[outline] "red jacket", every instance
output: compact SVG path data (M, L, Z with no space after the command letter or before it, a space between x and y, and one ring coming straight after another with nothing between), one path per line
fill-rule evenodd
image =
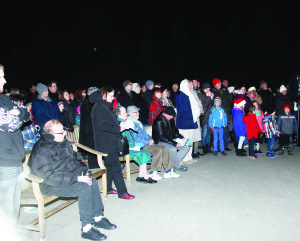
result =
M153 124L153 123L155 119L160 113L160 112L164 111L165 108L163 107L163 103L161 99L159 99L154 95L153 95L149 110L149 124Z
M243 122L246 123L246 131L248 140L249 140L254 137L255 139L258 138L258 134L262 132L258 124L256 117L256 115L252 113L248 113L247 115L243 117Z

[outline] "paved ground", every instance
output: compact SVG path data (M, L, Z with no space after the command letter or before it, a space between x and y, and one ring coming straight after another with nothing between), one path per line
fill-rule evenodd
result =
M119 226L115 231L103 231L111 241L161 241L184 240L219 241L288 241L300 240L300 159L300 148L296 147L293 156L284 155L272 160L265 156L261 156L256 160L252 160L247 157L237 158L232 150L227 157L207 155L198 159L197 163L188 166L189 170L178 179L168 180L163 180L153 185L136 183L135 179L138 174L132 175L132 184L128 185L129 192L136 195L136 199L130 201L118 199L116 195L109 195L107 200L104 200L105 214L112 222ZM80 236L80 225L77 202L46 220L47 241L75 240L82 240ZM39 233L29 231L22 231L23 240L39 240ZM21 210L21 219L23 220L29 215ZM261 150L266 151L266 143Z

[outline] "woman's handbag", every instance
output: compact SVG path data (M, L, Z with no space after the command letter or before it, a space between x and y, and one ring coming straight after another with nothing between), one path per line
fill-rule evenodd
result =
M128 154L129 154L129 143L127 139L127 137L123 137L121 134L121 151L117 154L120 156L124 156Z

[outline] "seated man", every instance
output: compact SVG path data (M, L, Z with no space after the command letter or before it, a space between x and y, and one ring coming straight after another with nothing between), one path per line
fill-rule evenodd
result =
M44 132L40 140L33 147L28 163L32 173L44 179L40 186L42 194L49 196L54 195L62 197L78 197L78 204L80 217L82 224L82 232L81 237L86 239L97 240L102 240L106 239L106 235L103 234L95 228L116 229L116 225L110 223L108 219L104 217L102 217L104 208L101 198L97 181L93 178L83 175L83 172L87 170L86 165L82 163L80 159L77 159L76 153L72 149L71 145L65 138L65 132L61 123L57 120L50 120L44 124Z
M168 150L165 146L161 145L156 145L153 140L149 135L146 130L144 125L139 121L139 111L140 109L133 105L127 107L128 120L133 121L134 123L134 131L130 130L131 136L135 140L135 144L149 152L152 157L151 166L151 170L149 176L154 180L162 180L162 177L156 172L161 171L162 166L165 168L164 178L177 178L181 176L177 174L173 171L174 165L171 158Z
M180 162L185 156L189 150L190 146L186 145L182 146L176 139L184 139L184 137L180 134L178 130L175 126L174 117L176 115L175 111L173 107L166 107L166 109L159 114L156 118L153 123L152 130L152 136L154 143L159 145L163 145L167 147L173 162L176 169L180 171L187 171L187 167L180 164Z

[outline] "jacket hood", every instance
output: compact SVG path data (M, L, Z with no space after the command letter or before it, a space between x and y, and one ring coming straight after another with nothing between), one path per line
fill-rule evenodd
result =
M88 98L89 102L92 104L96 103L97 102L104 102L101 97L99 92L97 91L93 92Z

